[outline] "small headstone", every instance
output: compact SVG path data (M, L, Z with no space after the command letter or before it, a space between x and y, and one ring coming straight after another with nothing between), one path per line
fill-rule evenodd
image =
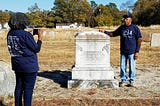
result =
M13 96L14 95L15 81L15 77L14 73L11 69L10 65L2 61L0 61L0 96L9 96L7 95Z
M151 41L151 47L156 46L160 46L160 33L153 33L152 35L151 33L151 38L152 36Z
M46 36L47 32L45 31L43 31L43 36Z
M49 31L48 33L50 36L54 36L55 34L55 32L54 31Z
M105 87L118 87L118 83L115 78L114 73L114 71L110 64L110 37L103 33L95 31L87 31L79 33L76 36L76 41L75 62L75 66L72 70L72 80L68 81L68 88L77 88L75 87L82 89L92 88Z

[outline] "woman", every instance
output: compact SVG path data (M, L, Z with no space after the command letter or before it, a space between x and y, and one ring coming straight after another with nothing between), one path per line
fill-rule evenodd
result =
M22 103L25 106L31 106L32 102L32 96L35 83L36 79L37 73L39 69L38 65L38 61L36 53L37 53L40 51L42 42L42 31L40 28L38 31L38 40L36 43L35 41L32 34L31 33L24 30L29 24L29 20L25 14L23 13L18 12L13 14L12 14L8 23L10 27L10 31L8 32L7 39L8 49L11 55L11 59L12 69L15 73L16 78L15 95L15 106L22 106ZM22 97L23 99L23 103L22 102Z

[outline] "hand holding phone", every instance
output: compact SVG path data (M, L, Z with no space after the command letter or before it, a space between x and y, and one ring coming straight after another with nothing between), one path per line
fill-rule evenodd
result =
M38 29L33 29L33 35L38 35Z

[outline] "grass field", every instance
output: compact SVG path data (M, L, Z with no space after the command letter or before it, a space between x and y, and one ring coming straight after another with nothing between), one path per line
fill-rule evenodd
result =
M43 71L55 69L64 69L71 70L71 68L74 63L75 56L74 58L75 50L74 52L75 46L75 42L74 35L76 32L80 32L84 30L99 30L97 29L90 29L74 30L46 29L44 29L48 31L51 30L55 32L55 35L53 36L47 35L43 37L43 42L41 51L38 54L40 69L40 71ZM137 61L137 64L141 64L160 65L160 47L151 47L150 44L151 37L150 36L151 33L160 33L160 27L154 29L141 27L142 37L143 35L143 40L140 53L139 58ZM115 66L119 66L119 37L115 37L110 39L111 42L110 53L111 64ZM7 47L6 41L6 37L7 31L4 31L0 36L0 60L6 61L6 62L10 63L10 56ZM105 29L113 30L117 27L110 28L106 27L102 27ZM35 40L37 39L35 35Z
M143 40L139 57L137 64L141 67L138 67L137 76L137 82L139 86L136 88L131 88L109 89L94 89L81 91L77 89L66 89L61 87L52 79L45 78L38 76L35 88L35 92L33 102L33 106L58 106L62 104L66 106L78 106L82 105L91 106L101 106L105 104L110 105L139 106L150 106L152 105L159 106L159 68L155 67L160 65L160 47L151 47L150 44L151 39L150 34L153 33L160 33L160 27L156 29L146 28L141 28L142 36L143 36ZM52 72L49 74L53 76L54 70L61 70L70 71L75 59L74 54L75 56L75 40L74 35L76 32L80 32L83 30L64 30L48 29L44 29L55 32L54 36L47 35L43 37L43 42L41 51L38 54L40 71ZM114 67L119 67L120 54L119 47L120 46L119 41L119 37L115 37L110 39L111 44L110 47L110 59L111 65L116 66ZM10 56L7 48L7 44L6 37L7 31L0 31L0 61L4 61L10 63ZM5 102L10 105L5 106L13 106L14 102L14 98L10 97L8 98L0 98L0 106ZM103 27L104 29L113 30L117 27L111 28ZM148 68L147 65L153 65L154 68ZM85 30L99 30L97 29L82 29ZM35 95L39 95L37 99ZM100 97L103 99L96 99ZM35 40L38 38L35 36ZM48 96L51 96L50 100ZM119 99L114 99L117 97ZM65 97L66 99L61 98Z

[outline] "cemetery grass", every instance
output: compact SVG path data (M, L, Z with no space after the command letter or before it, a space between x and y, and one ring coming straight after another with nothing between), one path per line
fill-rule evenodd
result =
M138 78L136 82L136 87L131 88L129 87L114 89L109 88L107 89L92 89L84 90L72 89L68 89L60 84L57 80L53 80L50 76L42 76L39 74L34 91L33 98L33 106L110 106L140 106L156 106L160 105L160 89L159 91L160 85L160 47L151 47L150 42L151 38L150 33L155 32L160 33L160 28L156 29L146 28L141 28L143 39L141 50L139 55L139 59L137 61L137 76ZM39 73L44 73L44 74L48 75L48 73L54 76L56 72L60 74L62 78L66 78L66 75L70 74L75 57L75 44L74 36L76 32L82 31L87 29L77 30L60 30L52 29L56 35L47 35L43 37L43 43L41 51L38 54L40 68ZM120 58L119 43L119 37L111 38L111 46L110 50L111 65L114 67L117 80L119 81L119 62ZM6 39L6 35L2 35L4 36L0 36L0 45L1 49L0 54L0 60L10 63L10 57L7 48ZM1 100L9 106L13 106L13 97L5 97ZM97 29L90 29L90 28L86 30L99 30ZM115 29L117 27L113 27L111 30ZM45 30L51 30L50 28ZM37 36L34 37L37 39Z

